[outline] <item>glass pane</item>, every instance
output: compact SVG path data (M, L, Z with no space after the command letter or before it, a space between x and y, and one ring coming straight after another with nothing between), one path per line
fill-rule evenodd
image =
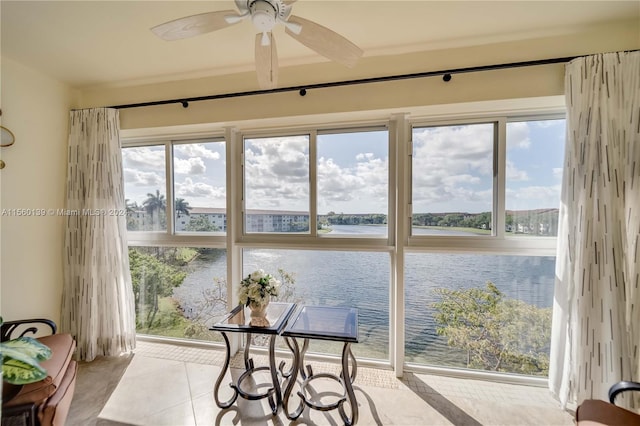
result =
M287 232L309 233L309 135L298 136L246 139L244 149L245 230L248 233L272 232L277 233Z
M199 142L195 143L174 144L173 151L175 209L175 232L204 233L226 233L226 185L225 142Z
M412 204L413 208L412 227L412 235L491 235L492 222L493 189L494 123L413 128L412 181Z
M555 257L437 254L407 254L406 259L405 349L407 362L542 376L548 376L551 323L555 268Z
M220 333L210 332L209 328L226 314L227 308L226 275L226 250L222 249L171 247L129 247L129 257L136 307L136 324L137 332L143 334L193 339L222 341Z
M388 359L389 335L389 295L390 259L389 254L373 252L285 250L267 249L244 249L243 254L243 271L244 277L259 268L281 280L280 294L275 300L313 305L352 307L359 308L359 343L351 346L356 357ZM336 354L341 354L342 343L314 340L310 344L309 352Z
M320 134L317 138L318 172L318 228L321 235L357 236L368 235L387 237L388 189L388 134L387 130L333 134Z
M506 236L557 236L558 220L564 159L565 135L565 119L552 120L513 122L507 124L506 187Z
M127 213L127 229L131 231L157 231L166 230L166 202L165 149L164 145L122 148L124 185Z

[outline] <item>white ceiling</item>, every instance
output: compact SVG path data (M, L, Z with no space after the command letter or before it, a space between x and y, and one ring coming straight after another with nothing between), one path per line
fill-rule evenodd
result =
M161 40L149 31L152 26L185 16L217 10L235 10L234 1L15 1L1 0L1 41L2 55L39 70L74 87L148 82L198 77L252 70L254 61L253 45L255 31L249 21L193 38L170 42ZM315 21L345 36L364 50L364 56L375 56L481 44L571 33L601 23L624 19L637 19L640 26L640 1L365 1L298 0L294 5L292 14ZM327 60L290 38L280 27L274 30L281 67Z

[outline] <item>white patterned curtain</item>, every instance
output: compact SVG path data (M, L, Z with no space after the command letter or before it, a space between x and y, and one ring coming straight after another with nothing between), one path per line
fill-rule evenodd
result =
M101 108L73 111L70 115L70 134L69 138L66 207L64 283L62 303L61 328L75 337L78 345L78 359L90 361L99 355L116 355L135 349L135 311L126 240L126 224L122 162L119 134L119 115L117 110Z
M608 388L620 380L640 381L640 103L640 52L597 54L576 59L566 65L565 90L567 109L567 141L560 213L549 384L551 390L563 404L580 403L585 399L600 399L608 401ZM633 401L631 395L615 400L629 408L638 407L639 398Z

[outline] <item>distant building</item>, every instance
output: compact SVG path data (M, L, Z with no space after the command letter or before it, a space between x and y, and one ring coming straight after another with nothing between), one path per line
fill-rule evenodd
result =
M226 209L222 208L215 208L193 207L189 211L189 215L183 214L185 213L176 212L175 226L176 232L181 232L188 231L187 227L192 218L205 217L211 225L216 226L216 232L226 232L227 226L226 213Z
M266 210L248 210L246 216L246 232L300 232L309 230L309 213L296 211ZM189 232L189 224L191 220L203 217L219 232L227 232L226 208L191 207L188 215L178 211L174 220L176 232ZM151 229L151 216L144 210L128 212L129 230L144 230Z

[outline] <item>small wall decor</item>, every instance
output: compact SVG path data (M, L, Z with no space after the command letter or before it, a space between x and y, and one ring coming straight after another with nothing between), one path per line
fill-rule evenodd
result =
M0 141L0 147L7 147L13 145L15 142L15 137L13 133L7 128L3 126L0 125L1 136ZM0 116L2 115L2 111L0 109Z
M0 125L0 147L7 147L13 145L15 142L15 136L9 129L5 127ZM3 160L0 160L0 169L4 168L6 164ZM2 115L2 111L0 109L0 116Z

